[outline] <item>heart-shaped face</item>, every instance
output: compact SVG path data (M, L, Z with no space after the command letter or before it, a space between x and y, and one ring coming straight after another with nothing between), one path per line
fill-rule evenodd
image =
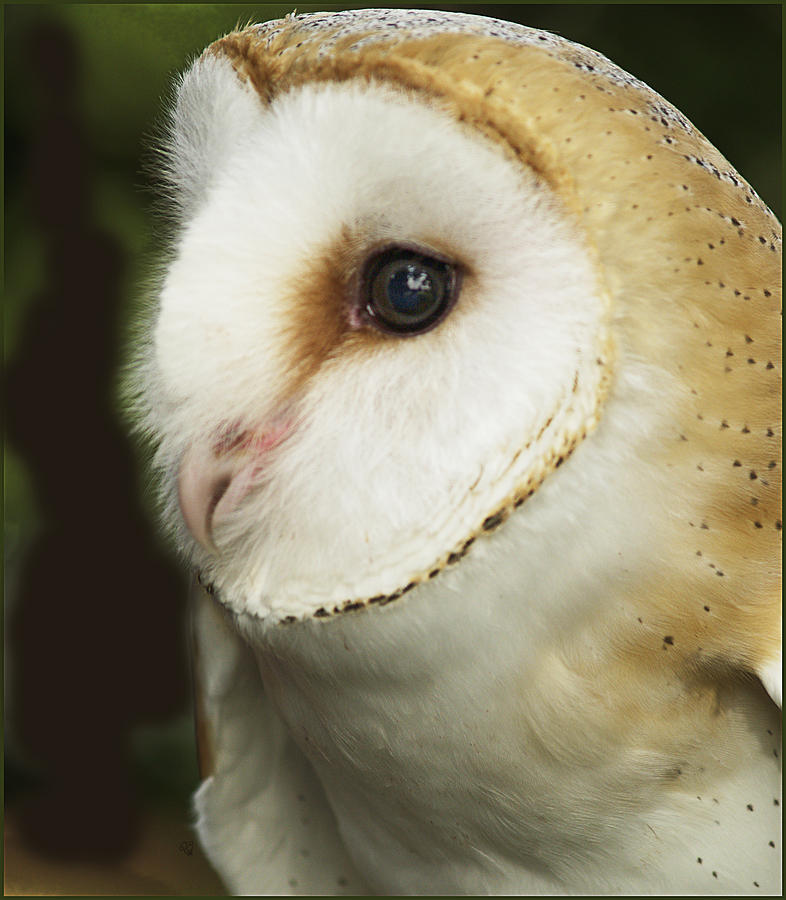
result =
M153 358L163 402L172 413L159 421L184 523L198 543L195 556L230 605L279 618L304 615L393 594L427 578L532 491L594 425L605 388L608 348L606 305L587 247L557 195L532 168L515 163L510 150L465 127L436 102L381 85L323 84L294 87L263 107L225 59L207 59L192 77L225 82L244 114L226 155L216 165L203 200L183 230L161 292L161 307L153 333Z

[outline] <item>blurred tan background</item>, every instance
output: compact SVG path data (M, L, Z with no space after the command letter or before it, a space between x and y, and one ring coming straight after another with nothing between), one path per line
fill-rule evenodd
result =
M293 9L285 4L5 5L5 347L8 394L5 469L5 715L6 894L213 894L222 889L196 846L191 828L190 795L197 783L191 720L184 577L154 529L142 453L129 442L117 408L117 380L129 325L166 238L154 211L155 191L142 161L154 163L150 137L173 76L211 40L244 22L278 18ZM781 210L781 4L674 5L465 5L434 6L480 13L549 29L600 51L659 91L695 123L777 212ZM305 4L298 12L347 7Z

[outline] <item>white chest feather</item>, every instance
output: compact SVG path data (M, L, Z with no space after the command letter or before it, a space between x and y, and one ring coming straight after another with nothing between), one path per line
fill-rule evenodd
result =
M653 633L648 660L640 645L648 608L632 599L627 587L646 575L638 534L632 536L623 511L614 527L601 528L602 508L594 515L567 468L533 502L526 519L511 518L492 544L481 545L455 569L386 607L361 610L329 621L270 627L240 616L240 629L253 646L265 691L321 780L345 846L367 883L385 893L749 893L777 891L780 838L780 744L778 712L757 682L719 686L683 679L661 661L675 648ZM562 522L561 567L554 564L552 519ZM622 479L604 500L618 506L629 485Z

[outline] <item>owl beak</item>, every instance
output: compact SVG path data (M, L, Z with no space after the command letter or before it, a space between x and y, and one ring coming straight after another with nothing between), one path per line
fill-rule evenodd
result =
M213 535L216 525L224 521L235 511L259 480L266 467L267 457L272 450L281 444L291 430L291 422L282 422L261 432L246 432L230 437L224 434L213 444L191 444L182 458L178 478L178 501L185 524L197 542L209 552L218 553Z

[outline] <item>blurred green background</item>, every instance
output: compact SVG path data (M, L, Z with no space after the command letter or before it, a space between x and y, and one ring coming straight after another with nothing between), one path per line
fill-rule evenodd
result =
M107 355L105 405L90 413L114 434L124 430L116 406L116 375L129 323L160 249L161 233L153 212L154 189L140 162L149 153L150 137L174 76L209 42L241 23L277 18L291 12L292 5L168 4L5 5L4 10L5 74L5 352L18 407L42 406L41 394L26 396L30 376L22 355L36 353L42 296L55 307L66 295L52 282L51 249L40 219L41 190L41 142L58 142L46 128L58 101L56 82L41 80L41 61L58 42L69 45L73 57L72 124L76 123L86 178L77 190L85 205L81 220L110 243L118 260L112 312L103 333L101 353ZM450 4L431 7L491 15L554 31L603 53L673 102L722 152L779 216L781 211L781 4L578 4ZM135 793L146 804L185 807L197 780L192 741L182 601L153 610L141 626L173 637L172 657L176 684L161 708L138 707L128 720L123 755ZM26 561L43 536L68 527L68 518L41 486L25 440L15 440L13 426L5 457L6 610L12 621L22 603L34 602L24 589ZM30 741L15 730L27 695L19 685L32 649L23 625L18 643L12 626L6 664L7 718L7 790L12 803L46 778L47 762L31 758ZM127 516L139 533L153 533L142 467L137 459L120 475L139 502ZM147 550L169 574L166 582L182 593L185 584L166 548L152 544ZM94 344L69 334L70 352L84 360L96 351ZM42 452L57 455L58 440L79 441L79 433L63 435L64 425ZM100 625L110 646L118 624L116 611ZM46 355L35 370L56 382L60 369L46 370ZM87 467L82 491L100 491ZM305 4L297 6L299 12L349 7ZM139 666L150 663L143 646L136 649ZM60 192L52 191L52 205L67 203ZM135 578L134 564L118 577ZM63 601L79 603L77 590ZM111 609L112 584L104 588ZM39 670L48 664L43 656L35 662ZM59 209L58 215L67 221L69 209ZM36 715L47 718L46 702ZM91 533L81 539L89 549ZM78 409L79 395L69 399Z

